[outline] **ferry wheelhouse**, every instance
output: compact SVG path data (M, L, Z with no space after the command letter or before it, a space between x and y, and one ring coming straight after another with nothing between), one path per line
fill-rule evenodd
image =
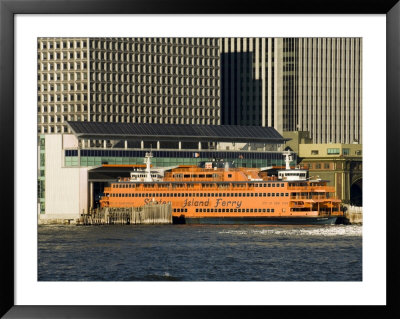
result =
M215 160L201 163L197 166L180 166L165 168L151 168L152 152L147 152L145 158L146 168L133 171L129 178L121 179L103 190L105 195L100 200L101 207L132 207L143 206L151 201L161 203L171 202L174 223L246 224L333 224L344 214L341 210L341 201L334 196L334 187L328 186L325 180L310 178L308 170L289 167L292 159L291 152L284 152L286 167L282 169L266 168L265 169L236 167L233 162Z

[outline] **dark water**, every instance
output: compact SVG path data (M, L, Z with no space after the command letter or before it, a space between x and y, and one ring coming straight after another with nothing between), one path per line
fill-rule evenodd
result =
M230 226L208 225L159 225L113 226L38 226L38 281L167 281L171 280L184 281L362 281L362 227L345 225L319 226L258 226L240 225Z

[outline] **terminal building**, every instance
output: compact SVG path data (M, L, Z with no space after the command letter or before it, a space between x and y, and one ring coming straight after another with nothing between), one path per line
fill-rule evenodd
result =
M341 199L343 203L358 206L362 206L362 190L363 186L362 179L362 144L327 143L321 144L313 144L310 136L310 132L301 131L295 132L285 132L283 135L288 141L285 148L298 154L298 161L302 167L308 169L310 175L325 180L329 180L328 185L335 187L337 197Z
M232 161L239 167L259 167L284 166L284 158L282 154L285 144L288 140L280 135L274 128L263 127L235 126L152 124L73 122L67 122L71 134L44 134L39 136L38 208L39 222L62 221L71 221L98 206L99 197L106 186L122 177L128 177L133 168L144 163L145 152L153 151L152 166L157 167L167 167L181 165L195 165L202 161L222 159ZM103 140L103 145L97 147L86 141ZM293 164L298 160L294 155Z

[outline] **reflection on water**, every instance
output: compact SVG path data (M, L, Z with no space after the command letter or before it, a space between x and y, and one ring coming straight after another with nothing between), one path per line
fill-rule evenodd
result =
M109 226L38 226L38 279L44 281L209 281L362 281L362 227L353 225L309 226L221 225L140 225L122 226L113 225Z

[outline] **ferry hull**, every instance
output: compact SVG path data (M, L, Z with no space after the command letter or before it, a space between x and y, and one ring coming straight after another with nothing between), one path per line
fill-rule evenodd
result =
M335 224L337 220L337 216L331 217L201 217L197 218L189 217L173 217L173 224L215 224L230 225L241 224L274 225L330 225Z

